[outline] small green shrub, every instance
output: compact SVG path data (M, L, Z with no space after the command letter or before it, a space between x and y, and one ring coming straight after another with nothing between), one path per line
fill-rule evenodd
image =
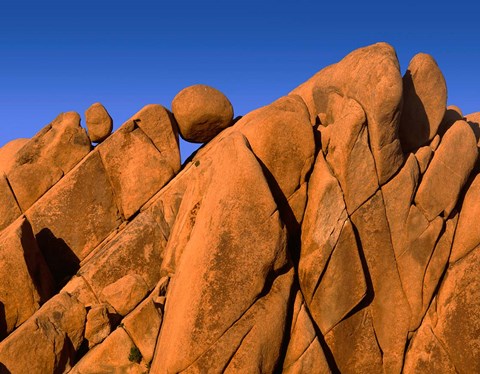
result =
M129 361L137 363L140 363L142 359L142 355L139 349L135 346L130 349L129 360Z

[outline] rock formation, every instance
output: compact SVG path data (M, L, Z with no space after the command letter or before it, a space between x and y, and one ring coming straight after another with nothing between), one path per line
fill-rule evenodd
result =
M480 183L478 157L480 114L463 115L459 107L446 107L446 83L433 57L422 53L414 57L402 79L394 49L383 42L354 51L337 64L327 67L287 95L234 121L231 103L220 91L201 85L186 88L175 97L171 111L160 105L147 105L113 133L111 119L104 107L97 103L86 111L87 132L81 127L78 113L63 113L31 139L14 140L0 150L0 373L198 373L209 372L274 373L480 373L480 230L474 224L479 215ZM186 140L206 143L181 166L178 142L179 133Z

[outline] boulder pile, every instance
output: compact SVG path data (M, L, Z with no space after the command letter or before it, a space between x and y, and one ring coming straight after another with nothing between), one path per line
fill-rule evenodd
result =
M202 84L185 88L174 98L171 111L160 105L147 105L113 133L111 116L99 102L86 111L87 131L81 127L78 113L63 113L31 139L17 139L0 149L0 373L274 373L480 373L480 230L475 221L480 217L479 112L464 116L460 108L447 105L446 82L434 58L424 53L414 56L403 78L394 48L383 42L354 51L341 61L322 70L287 95L234 121L232 104L220 91ZM206 143L181 166L179 134L187 141Z

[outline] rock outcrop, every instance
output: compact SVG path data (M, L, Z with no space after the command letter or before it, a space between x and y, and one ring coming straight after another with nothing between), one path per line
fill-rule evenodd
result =
M85 112L88 136L75 112L61 114L33 138L12 141L0 150L0 373L177 373L181 372L300 373L463 373L480 372L480 231L475 225L479 211L480 184L478 154L480 116L476 113L464 117L460 108L446 105L446 84L439 67L430 55L416 54L402 78L394 49L384 42L356 50L337 63L324 69L289 94L234 121L232 103L220 91L204 85L190 86L175 96L171 111L160 105L148 105L111 134L112 120L103 106L95 104ZM181 166L178 142L179 132L185 140L206 143Z

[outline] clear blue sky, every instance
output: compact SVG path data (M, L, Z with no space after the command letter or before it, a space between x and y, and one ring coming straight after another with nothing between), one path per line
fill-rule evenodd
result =
M418 52L430 53L435 57L446 78L449 91L449 104L457 104L467 113L480 110L480 6L478 1L457 1L450 4L384 1L378 4L364 1L239 1L80 1L74 0L52 1L23 1L3 0L0 4L0 146L15 138L32 136L60 112L73 110L82 114L90 104L99 101L108 109L117 127L146 104L157 103L169 107L175 94L184 87L198 83L211 85L223 91L230 99L237 115L242 115L287 93L322 68L337 61L354 49L380 41L387 41L395 47L404 72L411 57ZM183 159L196 147L182 143L181 147Z

